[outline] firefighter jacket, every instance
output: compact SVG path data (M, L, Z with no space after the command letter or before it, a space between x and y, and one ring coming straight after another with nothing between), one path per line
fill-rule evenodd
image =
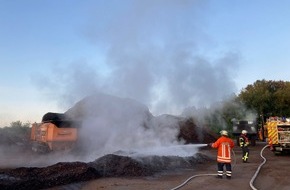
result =
M211 145L213 147L211 148L216 148L218 149L217 160L218 162L225 163L231 163L231 150L234 146L234 144L233 140L226 136L221 136L218 140Z
M241 134L239 138L239 145L241 148L246 147L249 145L249 141L246 135L242 134Z

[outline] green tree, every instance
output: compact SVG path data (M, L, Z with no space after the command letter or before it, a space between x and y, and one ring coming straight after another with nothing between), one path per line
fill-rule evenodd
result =
M259 115L267 117L272 116L290 116L290 82L279 81L275 81L257 80L255 83L244 88L238 96L239 100L246 105L247 108L251 109L256 110Z
M284 84L280 86L274 94L274 97L276 101L275 115L282 116L290 116L290 84L289 82L282 83Z
M0 144L7 144L28 143L29 141L30 133L31 129L30 127L30 123L23 123L20 121L10 122L10 126L7 126L3 128L0 128L1 139L0 140Z

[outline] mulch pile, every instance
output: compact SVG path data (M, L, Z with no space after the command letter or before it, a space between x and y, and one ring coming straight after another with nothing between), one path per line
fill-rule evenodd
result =
M181 140L185 141L185 144L197 144L201 143L202 144L206 144L211 143L217 140L218 136L218 135L214 133L206 126L201 126L196 123L192 118L188 118L190 119L185 119L180 121L179 124L179 132L178 139Z
M42 168L33 167L31 168L25 168L25 167L13 169L7 169L0 171L0 189L41 189L61 185L67 184L80 181L84 181L97 178L101 176L96 170L85 163L79 162L74 162L70 163L58 163L54 165Z
M151 156L134 159L130 157L111 154L102 157L92 162L87 163L79 162L65 162L42 168L33 167L29 168L4 169L0 170L0 189L6 190L11 189L25 190L42 189L58 186L101 178L102 177L114 177L147 176L151 176L156 173L165 171L170 169L187 168L192 168L198 164L201 164L213 160L213 158L208 157L205 155L199 153L192 157L162 156Z

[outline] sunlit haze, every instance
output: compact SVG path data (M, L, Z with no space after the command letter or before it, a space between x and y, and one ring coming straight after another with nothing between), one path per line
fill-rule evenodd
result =
M0 83L0 127L7 126L13 121L32 122L39 122L46 112L56 112L63 113L83 98L95 92L100 92L124 98L131 98L147 106L153 115L168 114L180 114L187 107L207 106L213 103L227 98L257 80L277 80L290 81L289 69L290 51L289 35L290 31L290 1L282 0L278 2L259 0L255 1L199 0L148 0L144 1L124 0L97 0L75 1L65 0L59 1L16 0L12 1L0 1L0 70L1 74Z

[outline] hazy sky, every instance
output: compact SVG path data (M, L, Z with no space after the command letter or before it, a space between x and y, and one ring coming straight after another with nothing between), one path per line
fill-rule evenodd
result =
M8 126L10 122L20 120L24 122L39 122L46 112L64 112L85 96L98 91L122 97L129 97L141 102L148 106L154 116L165 113L180 114L183 109L190 106L205 106L225 98L260 79L290 81L290 45L289 41L290 27L290 1L252 0L234 1L226 0L78 0L0 0L0 126Z

